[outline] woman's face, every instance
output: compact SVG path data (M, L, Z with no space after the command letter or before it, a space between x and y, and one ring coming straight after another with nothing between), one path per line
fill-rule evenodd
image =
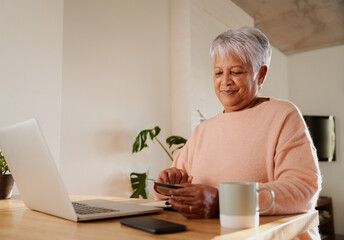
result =
M214 64L214 74L213 78L216 95L224 107L225 112L237 111L242 110L251 106L255 103L257 99L258 89L259 85L263 83L265 77L266 71L261 82L260 75L260 72L254 80L254 74L252 68L246 65L236 56L231 54L230 57L225 57L223 58L219 55L216 56Z

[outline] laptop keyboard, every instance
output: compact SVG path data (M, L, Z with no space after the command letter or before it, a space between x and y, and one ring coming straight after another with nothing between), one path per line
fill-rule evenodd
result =
M93 214L100 213L113 212L120 211L118 210L110 209L98 207L90 206L89 205L75 202L72 202L74 208L77 214L85 215L86 214Z

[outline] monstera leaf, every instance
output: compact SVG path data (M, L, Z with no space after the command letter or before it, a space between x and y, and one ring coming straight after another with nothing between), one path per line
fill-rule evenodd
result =
M142 198L147 199L149 193L147 189L147 173L136 173L134 172L130 174L131 184L134 192L133 193L130 197L131 198L139 198L139 196L142 196Z
M141 131L136 138L132 148L132 153L139 152L143 149L149 146L147 144L146 142L147 140L147 135L149 136L152 141L160 132L160 127L157 126L152 129L146 129Z
M176 150L180 149L185 145L187 140L185 138L178 136L171 136L166 139L166 142L169 146L170 149L173 145L177 145L177 146L172 152L172 156Z
M173 157L172 156L162 144L158 138L157 137L161 130L160 127L156 126L152 129L146 129L141 131L136 138L132 148L132 153L136 153L147 147L148 147L147 142L148 135L152 141L156 140L158 143L163 149L169 157L171 161L173 161Z

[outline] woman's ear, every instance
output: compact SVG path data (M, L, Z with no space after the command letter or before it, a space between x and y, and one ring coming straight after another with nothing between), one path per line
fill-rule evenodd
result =
M268 67L264 65L264 66L261 67L258 73L258 85L261 86L264 82L265 79L267 75Z

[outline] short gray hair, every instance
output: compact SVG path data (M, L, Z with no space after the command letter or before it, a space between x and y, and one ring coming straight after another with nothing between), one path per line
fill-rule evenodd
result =
M214 64L216 56L219 55L223 57L233 54L240 58L243 63L252 66L254 74L258 73L261 67L265 65L265 66L269 67L270 63L272 50L268 39L261 31L255 28L249 27L243 27L236 30L229 30L223 33L216 37L211 46L210 51L210 56Z

